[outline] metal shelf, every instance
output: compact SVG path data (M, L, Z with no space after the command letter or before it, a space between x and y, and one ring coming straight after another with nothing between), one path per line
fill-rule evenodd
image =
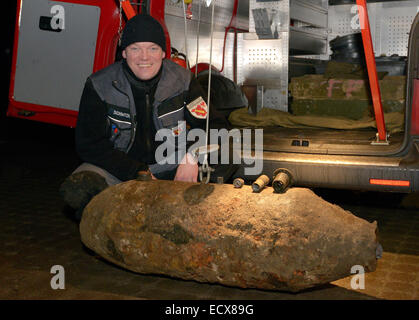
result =
M327 28L328 24L328 10L322 6L318 5L308 2L300 0L290 0L290 16L291 20L297 20L308 24L315 27Z
M317 32L313 30L306 30L299 28L290 27L289 52L290 55L312 55L310 54L318 55L323 54L327 52L327 34L322 34Z

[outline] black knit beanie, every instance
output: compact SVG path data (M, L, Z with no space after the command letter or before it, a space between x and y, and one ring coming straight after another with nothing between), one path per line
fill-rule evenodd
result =
M128 20L122 34L121 41L121 49L124 50L128 46L136 42L151 42L155 43L161 47L163 51L166 51L166 39L165 34L163 28L159 22L150 15L143 14L139 14Z

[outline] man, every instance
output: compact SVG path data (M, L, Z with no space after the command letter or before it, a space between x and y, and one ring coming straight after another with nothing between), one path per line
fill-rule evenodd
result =
M94 195L110 185L137 178L139 173L150 172L153 179L163 179L196 182L198 173L198 162L189 154L181 154L187 148L179 148L178 137L191 128L205 128L207 107L203 99L203 90L190 71L165 58L169 53L165 52L166 44L165 34L160 23L149 15L137 15L128 21L122 35L121 46L123 59L93 74L87 79L81 100L76 130L76 149L81 159L85 162L72 173L61 186L60 192L66 202L77 211L76 216L80 220L82 210ZM177 159L183 159L180 163L159 164L155 156L157 149L164 139L159 137L159 129L171 130L173 134ZM196 106L200 106L199 113Z

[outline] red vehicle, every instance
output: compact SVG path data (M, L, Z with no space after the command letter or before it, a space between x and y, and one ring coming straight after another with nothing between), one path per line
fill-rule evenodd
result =
M150 14L161 22L167 32L167 48L186 48L186 42L193 53L199 50L191 44L198 39L184 40L196 25L199 0L189 1L184 5L194 16L189 25L189 33L184 28L184 19L176 13L184 6L181 0L137 0L132 7L126 1L104 0L63 0L59 1L37 0L26 1L18 0L7 116L72 127L76 124L79 101L85 80L91 73L97 71L114 62L118 55L118 39L126 17L140 12ZM386 144L370 144L375 140L377 131L372 129L366 130L297 129L278 127L264 128L263 172L270 177L277 168L285 169L294 185L303 186L403 192L419 192L419 15L411 23L408 41L404 127L402 131L391 136ZM215 24L217 35L213 49L217 58L214 65L221 73L242 85L237 79L237 65L241 51L237 43L238 35L249 33L249 1L225 0L216 5L217 18ZM209 40L209 10L203 6L201 38L204 42ZM233 48L233 71L227 70L226 38ZM304 9L325 12L320 5L326 1L319 0L317 5L306 2ZM195 62L208 62L208 42L201 51L203 57ZM252 180L255 176L245 176L243 164L234 176ZM192 68L194 59L191 53L189 59ZM381 139L384 132L378 132ZM291 26L297 25L292 19ZM290 0L290 9L294 5Z

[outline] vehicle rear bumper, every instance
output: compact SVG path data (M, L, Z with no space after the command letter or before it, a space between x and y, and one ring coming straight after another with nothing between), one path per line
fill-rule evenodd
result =
M400 192L410 193L419 191L419 142L416 142L411 145L410 151L405 157L347 156L316 154L306 154L271 152L263 152L263 169L261 174L265 174L272 178L275 170L279 168L287 169L292 175L293 186L334 188L377 191ZM234 176L239 177L244 177L248 180L254 179L258 176L246 175L246 168L251 168L253 165L242 165ZM251 158L242 157L242 163L251 163Z

